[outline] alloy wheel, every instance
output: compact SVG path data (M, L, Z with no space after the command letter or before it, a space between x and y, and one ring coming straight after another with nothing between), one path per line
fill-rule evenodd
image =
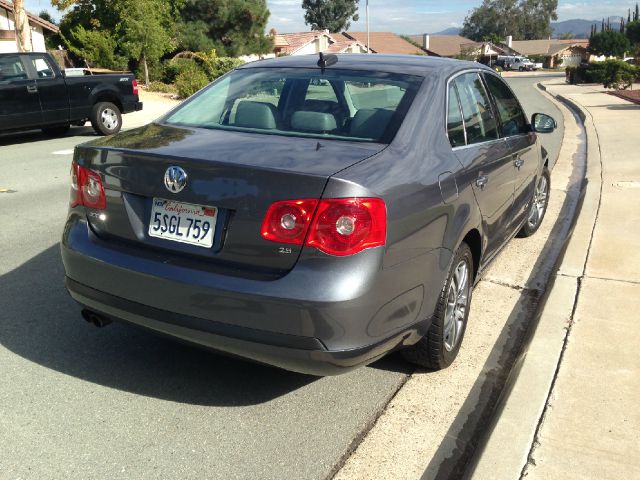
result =
M444 322L444 346L447 351L452 351L456 346L462 334L468 305L469 293L469 267L467 261L463 260L455 267L447 295L447 301Z
M535 191L533 200L528 218L528 224L531 229L535 228L541 220L544 214L547 205L548 189L548 183L546 178L543 174L539 180Z

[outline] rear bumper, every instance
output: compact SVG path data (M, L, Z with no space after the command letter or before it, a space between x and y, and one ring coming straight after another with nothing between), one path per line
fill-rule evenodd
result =
M137 101L133 101L135 102L125 102L123 105L123 114L131 113L132 112L139 111L143 110L143 102Z
M304 337L268 332L220 323L161 310L126 300L85 286L66 277L65 284L70 294L77 302L93 311L100 313L112 319L125 321L181 340L235 356L293 371L320 376L340 374L374 361L402 345L411 334L408 330L372 345L346 350L327 350L319 339L311 337ZM424 332L416 326L416 332L421 336Z
M84 306L115 319L121 319L153 330L220 351L291 370L319 375L337 374L373 361L397 347L414 343L422 337L430 322L419 320L431 317L430 292L439 292L437 275L432 276L434 285L424 284L424 271L437 271L440 258L437 253L429 253L393 268L382 268L383 249L371 249L332 263L332 259L301 259L289 273L275 280L256 280L186 267L168 258L169 253L127 248L98 238L79 215L71 214L64 231L61 248L67 279L67 287L74 299Z

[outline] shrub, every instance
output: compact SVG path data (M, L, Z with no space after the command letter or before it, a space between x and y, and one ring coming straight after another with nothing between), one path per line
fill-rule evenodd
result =
M626 89L630 87L637 76L637 72L636 67L620 60L614 59L609 59L602 62L590 64L588 74L592 81L603 84L604 88L622 89Z
M206 86L209 82L209 79L202 69L196 65L186 68L177 75L175 82L175 87L179 95L183 98L187 98Z
M164 93L176 94L177 92L176 86L171 84L167 84L162 82L156 81L152 81L154 82L150 82L149 87L146 89L149 91Z

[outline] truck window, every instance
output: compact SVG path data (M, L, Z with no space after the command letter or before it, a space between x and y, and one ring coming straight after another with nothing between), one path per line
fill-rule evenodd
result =
M31 56L31 60L38 77L39 78L51 78L55 77L54 70L50 64L47 58L43 56Z
M23 80L29 78L20 59L17 55L13 56L9 56L4 56L0 57L0 84L4 83L5 84L17 80Z

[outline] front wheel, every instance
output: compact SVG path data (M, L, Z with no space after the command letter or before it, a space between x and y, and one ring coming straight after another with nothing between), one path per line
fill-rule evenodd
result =
M446 281L437 304L432 323L426 335L415 344L401 351L407 361L432 370L439 370L448 367L455 359L459 351L466 328L472 293L472 287L474 275L474 264L471 250L466 243L462 243L456 252Z
M545 167L538 179L529 210L527 220L519 232L517 237L528 237L534 234L540 226L544 218L548 205L550 194L550 175L549 170Z
M98 102L92 109L90 119L92 126L96 132L101 135L112 135L119 132L122 126L122 119L121 114L117 106L109 102Z

